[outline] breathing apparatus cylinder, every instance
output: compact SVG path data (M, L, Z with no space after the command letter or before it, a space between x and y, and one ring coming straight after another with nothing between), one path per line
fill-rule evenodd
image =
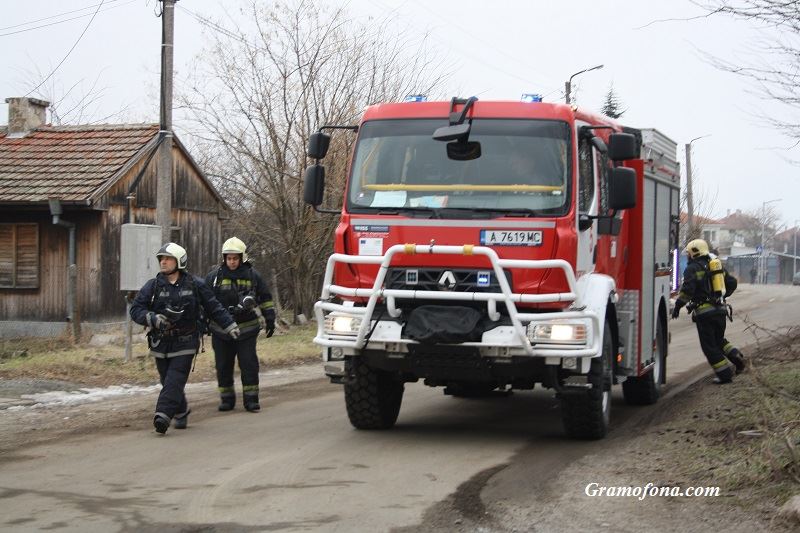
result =
M721 300L724 296L726 292L724 271L721 260L717 257L710 259L708 264L711 277L711 284L712 290L716 299Z

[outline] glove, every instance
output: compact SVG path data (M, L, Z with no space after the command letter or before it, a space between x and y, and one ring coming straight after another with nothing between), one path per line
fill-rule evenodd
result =
M230 337L234 340L238 340L241 334L240 328L236 325L229 333Z
M164 331L169 327L170 323L167 317L161 314L156 314L150 311L148 318L149 323L151 324L153 328L159 331Z
M272 337L275 331L275 320L266 320L266 325L265 329L266 335L267 338Z
M676 319L679 317L680 311L685 304L685 303L680 300L677 300L673 309L671 316L672 319Z

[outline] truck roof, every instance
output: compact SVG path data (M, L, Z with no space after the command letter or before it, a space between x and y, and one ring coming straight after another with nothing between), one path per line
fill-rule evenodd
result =
M484 101L478 100L474 104L469 116L477 118L535 118L570 121L576 117L582 115L595 123L602 123L617 126L616 122L611 119L567 104L535 102L531 103L519 101ZM387 103L374 105L367 108L361 121L381 119L418 118L447 118L451 107L451 101L438 101L434 102L417 102Z

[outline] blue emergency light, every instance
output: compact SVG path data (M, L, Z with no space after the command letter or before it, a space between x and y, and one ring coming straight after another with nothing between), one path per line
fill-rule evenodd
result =
M414 95L409 95L405 96L404 101L405 102L423 102L427 101L427 97L425 95L421 94L412 94Z
M529 103L533 103L542 102L542 96L537 93L523 93L521 99L522 102Z

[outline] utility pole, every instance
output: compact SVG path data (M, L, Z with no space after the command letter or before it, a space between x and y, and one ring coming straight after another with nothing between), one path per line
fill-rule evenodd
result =
M794 237L793 266L793 270L792 274L793 278L797 271L797 240L798 224L798 220L794 220Z
M691 146L694 141L710 136L710 134L691 139L685 146L686 167L687 193L687 225L686 238L687 242L698 237L695 233L694 214L693 183L691 157Z
M767 211L766 206L771 203L780 201L783 199L775 199L762 202L762 216L761 239L761 253L759 257L759 268L758 279L759 283L764 284L766 283L768 278L767 271L768 267L766 253L767 253L766 244Z
M174 12L175 0L160 0L162 4L161 83L160 98L160 129L161 143L159 147L157 173L156 224L162 227L162 242L169 242L171 238L172 180L173 168L172 147L173 143L172 122L173 70Z
M695 238L694 231L694 211L693 190L692 186L693 182L692 176L691 153L691 142L685 145L685 149L687 189L686 197L687 199L687 227L686 238L687 242Z

